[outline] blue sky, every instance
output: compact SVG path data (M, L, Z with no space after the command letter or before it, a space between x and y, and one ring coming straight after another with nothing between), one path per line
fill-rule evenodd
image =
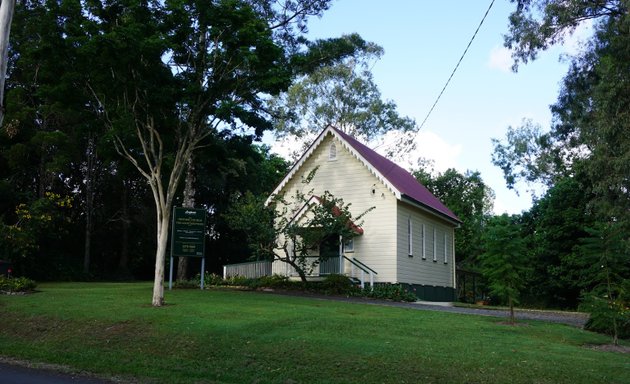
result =
M454 77L418 136L418 150L407 159L414 164L418 155L434 160L438 171L453 167L464 173L467 169L480 171L484 180L496 192L495 213L518 213L531 207L531 198L524 185L517 185L520 196L506 188L500 169L491 164L492 149L491 138L504 138L509 125L518 126L523 118L530 118L548 128L551 118L549 106L556 101L561 81L568 68L568 61L559 59L563 53L575 53L577 44L573 39L564 45L542 53L536 61L520 67L518 73L511 72L509 54L503 47L503 34L507 33L508 17L515 5L506 0L496 0L491 10ZM366 40L377 43L384 48L385 54L373 67L372 72L384 99L392 100L397 104L400 114L412 117L420 124L454 68L489 5L491 0L464 0L448 2L421 0L337 0L321 19L312 19L309 23L309 36L314 39L332 37L357 32Z

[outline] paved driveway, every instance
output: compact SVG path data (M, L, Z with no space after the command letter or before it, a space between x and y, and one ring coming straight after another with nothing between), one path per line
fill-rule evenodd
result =
M417 302L413 303L403 302L397 302L356 297L325 296L325 295L306 294L288 291L284 292L279 291L277 292L266 292L272 294L294 295L324 300L331 300L372 305L388 306L421 310L438 311L464 314L508 318L510 312L501 310L456 307L428 302ZM538 320L565 324L577 327L582 328L588 319L588 315L583 313L530 310L524 310L520 309L515 312L516 319L521 320Z
M565 324L577 327L582 329L588 318L587 314L572 312L562 312L531 310L525 310L519 309L515 311L515 317L519 320L538 320ZM411 308L449 312L456 313L508 318L509 311L458 307L433 305L434 304L424 303L409 303L405 306Z
M0 362L0 383L5 384L112 384L113 382L93 378L84 376L66 373L61 373L50 369L32 368Z

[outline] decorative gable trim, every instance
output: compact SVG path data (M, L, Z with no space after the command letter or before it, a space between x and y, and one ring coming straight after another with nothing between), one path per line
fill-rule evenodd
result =
M325 139L329 135L337 139L339 143L364 165L398 200L411 204L444 219L456 227L462 222L457 217L422 185L406 171L350 136L328 125L318 136L294 165L265 202L265 206L269 204L275 196L279 194L293 177L298 173L306 161L312 156L314 152ZM373 160L368 160L366 156Z
M288 183L300 169L307 159L311 157L317 147L319 146L328 133L333 132L329 127L322 131L305 152L292 167L287 174L278 185L266 200L265 205L269 204L275 196L277 196L280 192Z
M322 131L296 163L292 167L285 177L274 190L264 203L268 205L271 201L288 183L301 168L308 158L310 158L319 145L323 142L327 135L332 135L335 139L336 137L345 149L346 149L356 158L380 181L394 194L399 201L402 197L400 192L389 182L387 178L376 169L357 151L341 136L330 125Z
M331 131L341 142L343 146L369 170L371 174L377 178L380 182L384 184L389 191L399 200L401 200L402 196L400 191L382 174L351 145L342 137L335 132L336 131L331 129Z

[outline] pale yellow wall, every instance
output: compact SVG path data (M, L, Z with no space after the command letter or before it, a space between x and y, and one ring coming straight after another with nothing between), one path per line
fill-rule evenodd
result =
M450 287L454 287L453 267L455 262L453 248L454 228L443 220L438 219L415 207L401 202L398 206L398 234L397 238L398 248L397 281L406 283ZM412 258L408 253L408 221L410 217L412 224ZM424 226L425 236L424 246L425 251L423 260L423 239L422 232ZM446 248L444 242L446 234ZM446 249L446 259L444 253Z
M282 188L286 198L290 201L296 190L300 190L304 193L308 193L312 189L315 195L321 195L327 190L336 197L343 199L344 203L351 204L350 211L355 217L372 207L376 207L364 216L362 226L364 234L355 238L354 243L354 252L346 255L356 258L377 272L376 282L396 282L397 265L396 260L396 198L368 169L361 161L353 156L348 149L343 147L342 143L329 134L304 163L297 174ZM306 175L317 166L319 166L312 181L308 184L301 184L301 176ZM337 156L336 160L328 160L331 141L335 140Z
M407 203L398 201L393 193L371 173L369 169L335 138L329 134L303 164L299 170L281 191L290 202L298 189L309 198L312 194L320 196L327 191L351 205L350 210L355 217L372 207L376 207L364 216L362 226L364 234L354 239L354 251L346 256L356 258L377 272L376 282L404 283L454 287L454 256L453 243L454 229L451 224ZM408 256L407 221L410 216L412 221L413 235L413 257ZM333 139L336 146L337 160L329 160L329 149ZM318 168L310 183L304 184L300 181L315 168ZM425 231L425 259L422 258L422 227L423 223ZM435 241L436 262L433 261L434 251L433 230L436 234ZM446 248L444 239L446 233ZM444 253L446 249L446 264ZM300 209L301 205L294 207Z

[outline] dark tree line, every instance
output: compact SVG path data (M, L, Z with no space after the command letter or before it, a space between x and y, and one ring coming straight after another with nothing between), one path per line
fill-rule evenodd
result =
M550 129L545 129L528 120L520 127L510 128L505 141L495 140L494 163L502 169L509 187L520 181L544 183L548 191L536 201L532 209L522 215L523 236L529 245L528 259L534 270L528 278L526 294L531 300L546 305L573 307L580 306L592 312L591 325L612 334L615 343L619 335L630 335L630 315L627 310L630 297L630 170L630 29L628 1L599 1L595 2L518 0L516 11L510 16L510 31L505 40L507 46L514 50L515 66L536 59L537 53L562 40L585 20L593 21L594 33L583 51L573 58L556 103L551 108L554 119Z
M248 257L241 235L228 229L221 215L232 203L231 195L249 192L266 195L285 173L287 164L254 142L271 126L272 117L266 107L266 99L287 89L294 78L363 50L367 43L356 35L312 42L303 38L309 16L318 16L329 7L329 0L263 1L220 0L207 2L126 0L121 2L56 0L18 1L12 24L6 93L6 112L0 135L0 258L12 260L16 273L39 279L54 279L151 277L156 248L160 242L160 220L176 205L181 205L185 171L193 172L195 202L208 210L210 224L207 237L210 269L218 272L222 263L242 261Z

